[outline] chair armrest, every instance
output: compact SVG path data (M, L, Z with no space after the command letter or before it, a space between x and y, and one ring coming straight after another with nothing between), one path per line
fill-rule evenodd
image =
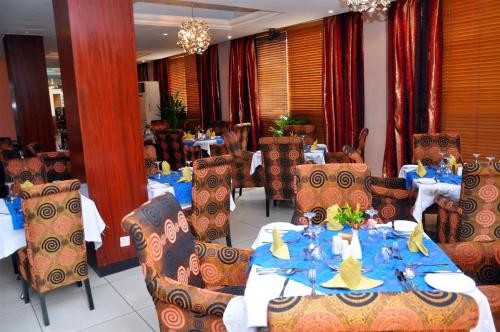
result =
M247 268L254 250L248 249L243 249L228 247L219 244L196 241L194 246L200 260L202 277L207 287L220 286L245 286L248 276Z
M398 200L406 199L415 200L417 195L418 194L414 191L410 190L398 189L389 188L380 186L371 185L370 188L373 195L385 198L392 198Z
M210 145L210 156L212 157L219 156L227 154L230 154L226 147L227 146L223 143L221 144L216 144Z
M451 213L457 213L461 215L462 213L462 209L457 201L454 201L442 196L438 196L437 198L436 196L435 202L438 206L440 210L443 209L448 212Z
M393 189L401 189L406 190L406 180L402 178L390 177L379 177L371 176L370 179L370 184L373 186L378 186Z
M326 152L325 155L325 162L328 163L349 163L350 161L350 159L347 154L341 151L342 152Z
M161 301L165 303L174 305L202 316L211 315L222 317L228 302L235 296L230 294L221 293L187 285L166 277L157 277L152 281L153 292L152 290L153 298Z

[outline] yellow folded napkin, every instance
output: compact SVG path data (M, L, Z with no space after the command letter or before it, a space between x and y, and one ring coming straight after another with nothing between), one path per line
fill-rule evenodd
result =
M462 167L462 164L457 162L456 158L451 154L449 159L448 162L448 166L450 166L452 170L452 172L456 174L458 170L459 167Z
M206 132L206 137L211 137L212 133L212 132L209 128Z
M350 256L339 265L339 273L327 282L321 284L322 287L329 288L346 288L352 290L364 290L374 288L379 286L383 284L383 281L369 278L363 276L361 272L362 264L358 261Z
M288 247L286 243L282 240L276 228L274 228L273 231L273 240L272 245L270 249L271 253L276 257L281 259L285 259L289 260L290 258Z
M332 231L336 231L341 230L344 228L342 224L341 225L338 219L338 216L341 211L340 206L339 208L338 204L335 204L331 206L326 211L327 215L325 220L327 224L327 229Z
M163 175L169 175L171 172L171 168L168 162L166 161L162 161L161 166L161 171Z
M215 139L216 137L216 136L215 132L212 132L210 136L211 139Z
M190 141L194 140L194 136L189 132L188 132L184 134L184 140Z
M176 182L191 182L192 180L192 176L191 171L189 167L184 167L182 171L182 175L180 179Z
M407 243L408 245L409 251L413 252L415 253L421 251L425 256L429 256L427 248L423 245L422 241L424 232L423 230L423 226L421 222L419 222L410 235L410 236Z
M316 151L318 147L318 142L316 139L311 146L310 151Z
M422 161L418 160L418 164L416 172L420 177L424 177L425 176L427 172L425 168L421 162Z
M34 186L32 182L31 184L31 182L27 180L25 181L21 184L20 183L20 187L23 189L27 189L30 188Z

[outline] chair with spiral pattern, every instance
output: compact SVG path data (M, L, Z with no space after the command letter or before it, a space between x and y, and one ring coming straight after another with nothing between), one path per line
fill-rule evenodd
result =
M268 305L267 318L269 331L289 332L313 330L317 332L344 331L464 331L472 329L477 325L479 318L479 309L475 300L466 294L439 292L366 293L348 294L337 294L326 296L305 296L278 298L271 300Z
M31 157L33 158L18 159L14 159L8 160L4 162L6 175L6 182L12 182L13 184L12 191L17 194L20 190L20 185L26 181L28 181L35 185L42 184L47 182L45 167L41 158L37 157Z
M287 136L292 136L292 135L300 137L304 134L304 144L312 144L316 138L315 124L295 124L293 125L285 125L284 128L284 135Z
M294 174L296 166L304 164L304 149L301 137L263 137L258 140L261 147L262 159L262 165L264 169L265 179L266 209L266 217L269 217L269 201L293 200L295 196L294 193Z
M343 150L339 152L329 152L325 153L325 159L326 163L348 163L353 162L349 157L346 151L346 147L349 146L354 151L358 153L362 160L364 157L364 151L367 137L369 133L369 128L363 128L360 132L358 136L357 142L355 148L348 145L344 145Z
M144 146L144 152L145 164L146 174L147 176L151 175L155 175L158 171L158 165L156 164L157 160L157 156L156 147L153 145L148 144Z
M0 161L5 162L9 160L16 159L21 159L21 155L18 149L10 143L4 143L0 144Z
M122 219L122 228L130 234L136 248L148 290L151 295L156 308L161 331L226 331L222 317L228 303L236 294L241 295L249 275L245 272L254 251L225 247L218 244L195 241L191 233L187 219L174 196L169 193L159 196L146 203Z
M201 146L190 146L186 144L185 143L183 148L184 156L184 160L187 161L193 162L201 158L202 150L200 147Z
M424 166L432 166L439 165L442 158L440 153L447 153L452 155L456 158L457 162L462 162L461 153L461 142L460 135L449 133L437 133L433 134L427 133L422 134L413 134L413 146L412 163L416 164L420 160Z
M224 156L220 156L196 160L193 165L192 213L188 220L193 229L196 239L205 242L210 242L219 238L226 237L227 246L231 247L230 226L230 206L231 184L231 166L232 158L229 154Z
M42 152L40 144L37 142L30 142L26 147L25 152L25 156L28 157L35 157L40 153Z
M217 136L221 136L227 132L229 132L231 129L231 124L229 121L218 120L210 122L209 127L213 129L213 130Z
M408 220L415 221L412 213L415 203L417 195L416 191L406 189L406 180L402 178L388 177L374 177L372 176L370 180L370 188L372 195L372 204L374 209L378 211L379 220L385 223L396 220Z
M309 165L302 165L295 168L295 184L296 193L295 197L296 209L292 218L292 224L308 224L308 220L303 214L310 211L317 213L312 221L316 224L323 222L326 217L326 210L332 205L337 204L341 207L348 203L353 209L359 202L361 211L363 211L371 207L372 201L372 197L368 187L370 176L370 168L365 164L341 164Z
M68 180L72 178L71 168L70 151L55 151L53 152L44 152L37 154L42 160L44 164L45 169L48 182Z
M167 161L170 165L173 170L176 170L185 166L184 157L184 146L183 141L184 131L179 129L168 129L166 130L159 130L155 132L156 141L158 145L160 153L161 153L160 158L163 161Z
M19 262L19 270L22 277L24 301L29 304L30 299L28 285L39 295L45 326L49 325L49 321L44 294L48 291L68 285L83 282L86 290L90 310L94 309L88 274L87 260L81 209L80 184L79 180L68 180L60 182L38 185L23 190L21 194L27 246L18 250Z
M251 124L252 123L240 123L235 125L234 126L233 131L234 131L238 139L242 151L247 151L249 134L250 134Z

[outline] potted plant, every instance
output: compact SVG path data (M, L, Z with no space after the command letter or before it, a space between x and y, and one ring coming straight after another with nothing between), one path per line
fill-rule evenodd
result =
M269 129L273 135L273 136L277 137L281 137L285 134L284 130L285 126L289 125L304 124L308 124L311 122L307 120L297 120L287 116L281 115L279 119L274 121L277 127L278 128L272 127Z
M182 101L179 98L179 91L172 95L168 95L164 90L164 96L162 105L158 106L158 109L160 114L161 120L165 120L168 121L173 129L177 129L177 124L180 119L186 119L186 108Z

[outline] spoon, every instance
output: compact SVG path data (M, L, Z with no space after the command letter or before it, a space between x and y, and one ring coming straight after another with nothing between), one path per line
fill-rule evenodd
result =
M413 279L415 278L415 274L412 268L408 267L406 267L403 273L405 277L406 277L412 287L414 291L418 291L418 289Z
M336 265L331 263L328 263L328 267L330 267L334 272L338 272L340 271L339 266ZM366 272L364 273L371 271L371 269L366 269L362 268L361 271L362 272Z
M276 273L278 274L282 274L288 276L292 275L301 269L292 268L288 268L290 269L285 269L267 270L261 270L256 272L260 275L274 274Z

